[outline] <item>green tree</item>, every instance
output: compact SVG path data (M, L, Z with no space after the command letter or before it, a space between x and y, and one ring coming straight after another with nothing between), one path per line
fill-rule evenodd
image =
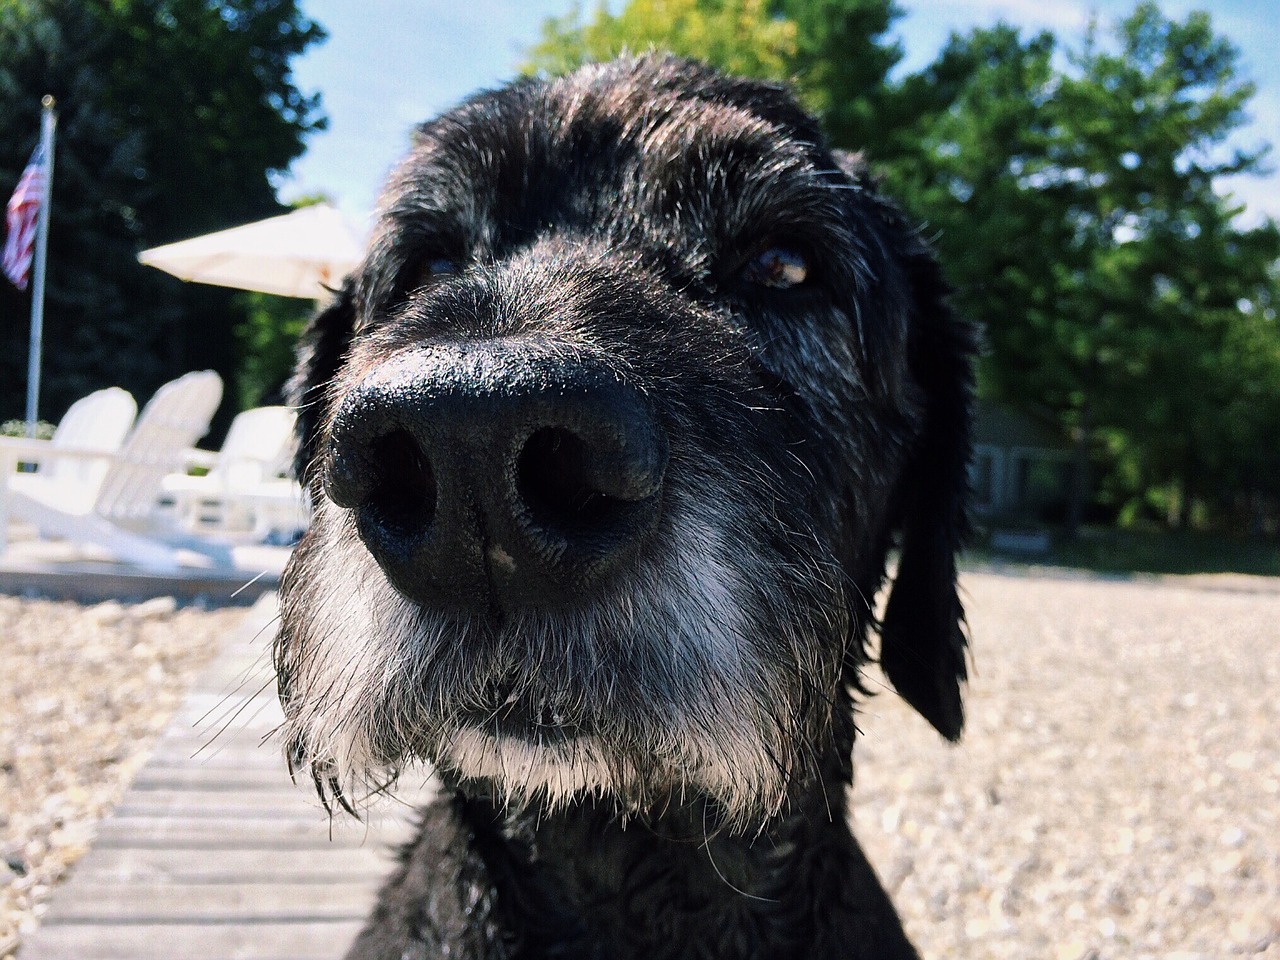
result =
M322 125L317 98L302 95L291 82L290 60L324 36L322 30L299 12L295 0L0 0L0 193L11 192L37 136L39 98L47 92L57 97L60 115L51 228L42 414L55 417L79 394L113 382L127 387L144 399L160 382L194 367L215 367L234 388L237 345L232 332L244 313L232 291L185 284L135 262L142 248L280 212L273 182L302 151L306 134ZM20 411L24 384L29 296L5 286L0 292L0 410Z
M1037 125L1043 132L1043 149L1033 158L1013 157L1009 172L1048 202L1061 238L1052 248L1050 300L1021 317L994 310L984 313L994 346L993 371L1019 399L1048 401L1085 445L1096 428L1109 439L1111 454L1134 461L1108 481L1118 498L1134 504L1163 487L1171 523L1184 526L1194 499L1213 508L1242 451L1267 442L1262 420L1241 410L1238 400L1252 391L1239 333L1249 322L1240 305L1258 299L1280 248L1280 235L1272 222L1251 230L1236 225L1238 209L1214 190L1223 175L1257 170L1262 155L1224 148L1242 123L1255 86L1239 76L1238 51L1214 32L1208 14L1194 13L1179 23L1148 1L1117 25L1110 45L1095 27L1052 88ZM1236 409L1242 419L1227 424L1228 409Z
M246 292L237 299L244 318L234 327L240 359L236 378L238 407L242 409L283 402L282 388L293 370L296 343L315 308L313 301Z
M1096 487L1128 517L1158 507L1175 526L1188 522L1192 501L1224 509L1248 474L1241 466L1268 444L1274 407L1264 399L1277 384L1275 328L1253 306L1271 297L1280 238L1272 222L1247 230L1235 222L1239 209L1214 189L1224 175L1256 170L1263 156L1224 147L1241 124L1254 86L1239 76L1238 54L1202 13L1173 21L1145 2L1116 26L1111 43L1096 26L1060 69L1058 42L1046 33L1025 39L1007 25L953 37L932 66L903 82L927 108L907 133L922 149L900 152L885 169L894 189L931 227L964 311L984 322L988 344L980 379L984 392L1017 404L1050 409L1077 443L1077 473L1094 457ZM1078 521L1084 505L1077 498L1072 517Z
M792 81L806 107L822 118L827 135L840 147L865 151L884 164L901 152L900 131L912 122L921 106L919 100L889 80L890 73L905 55L899 43L890 36L891 27L904 13L892 0L774 0L768 10L775 22L795 24L795 45L781 77Z
M1085 398L1096 373L1089 344L1064 309L1066 291L1096 280L1074 245L1084 171L1062 169L1058 140L1068 136L1054 107L1063 79L1055 64L1058 41L1045 31L1024 39L1014 27L999 25L951 37L932 65L901 83L903 97L923 104L915 123L905 126L902 134L916 149L904 148L885 169L890 188L928 227L955 289L958 308L984 325L987 349L980 363L979 387L985 395L1021 406L1051 411L1078 440L1074 489L1076 518L1082 511L1093 425Z
M606 60L625 52L638 53L660 48L679 55L698 58L740 75L777 79L785 77L796 50L796 25L788 20L771 16L765 0L631 0L616 16L602 2L588 21L584 21L581 7L576 5L565 15L545 22L542 40L530 52L525 71L555 75L567 72L587 62Z

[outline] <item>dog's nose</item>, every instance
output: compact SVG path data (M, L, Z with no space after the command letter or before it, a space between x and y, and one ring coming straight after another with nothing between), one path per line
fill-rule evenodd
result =
M516 341L491 340L406 351L372 371L341 401L334 420L324 477L326 493L337 505L353 510L359 535L397 590L418 603L474 611L561 603L583 595L634 555L659 518L668 440L647 397L603 366L538 352Z

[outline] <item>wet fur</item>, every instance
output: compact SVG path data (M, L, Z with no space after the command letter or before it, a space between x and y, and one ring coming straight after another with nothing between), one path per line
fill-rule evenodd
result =
M961 734L965 646L953 557L965 534L973 332L946 307L946 287L927 248L854 159L829 152L814 124L780 88L726 77L686 61L647 58L585 68L559 81L526 81L478 96L420 129L414 149L390 180L365 263L305 334L292 393L300 411L299 473L311 486L316 517L286 572L276 657L291 760L343 801L415 758L435 763L445 785L350 957L914 957L914 952L843 819L854 730L852 703L891 544L902 553L880 634L880 661L897 690L949 739ZM487 616L420 608L395 590L357 536L351 515L324 497L324 471L334 413L344 395L392 363L431 363L431 347L499 338L521 344L529 356L591 364L640 389L652 402L671 444L660 521L631 566L576 601ZM530 743L500 738L467 719L500 686L581 728L581 738ZM801 287L780 291L743 282L741 265L772 244L804 251L811 275ZM418 287L420 264L438 257L460 265L455 275Z

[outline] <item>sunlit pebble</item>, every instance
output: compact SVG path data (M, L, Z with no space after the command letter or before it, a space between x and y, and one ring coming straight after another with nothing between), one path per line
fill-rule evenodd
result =
M1249 946L1265 939L1267 934L1267 921L1256 918L1245 918L1232 921L1228 928L1228 934L1233 941Z
M161 619L169 616L176 612L178 604L175 598L171 596L163 596L153 598L133 606L129 612L132 617L139 620L150 619Z
M1228 767L1234 770L1242 771L1251 769L1254 764L1254 757L1252 753L1243 751L1235 751L1227 759L1226 763Z
M1086 944L1080 941L1070 941L1070 942L1057 946L1055 955L1058 960L1084 960L1093 953Z
M965 932L967 937L972 940L979 939L990 932L990 924L988 920L979 917L967 920L965 924Z
M1224 830L1220 837L1220 843L1224 846L1233 849L1239 848L1243 843L1245 839L1245 833L1240 827L1232 827Z
M1212 861L1211 865L1214 872L1223 875L1229 874L1238 870L1243 862L1243 855L1238 851L1234 851L1216 858Z
M124 607L117 601L108 601L90 608L86 613L88 618L93 622L100 625L111 625L121 620L125 614Z
M1185 888L1185 902L1187 906L1205 907L1212 903L1216 898L1213 890L1204 885L1188 883Z
M888 834L892 834L897 832L901 820L902 808L898 805L893 805L886 808L881 815L881 827L884 832Z

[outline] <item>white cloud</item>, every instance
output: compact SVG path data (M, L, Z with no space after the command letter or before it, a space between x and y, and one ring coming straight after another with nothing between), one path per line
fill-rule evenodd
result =
M1268 177L1238 176L1224 179L1218 183L1218 192L1222 194L1230 194L1232 198L1245 204L1247 209L1236 219L1241 226L1248 227L1260 225L1264 218L1268 216L1280 222L1280 179L1274 174Z
M1250 124L1232 139L1232 144L1252 152L1266 142L1272 146L1263 163L1264 174L1242 175L1222 179L1217 185L1220 193L1229 193L1236 199L1245 203L1248 207L1239 219L1243 226L1251 226L1260 223L1264 215L1280 221L1280 92L1271 87L1261 87L1249 106Z

